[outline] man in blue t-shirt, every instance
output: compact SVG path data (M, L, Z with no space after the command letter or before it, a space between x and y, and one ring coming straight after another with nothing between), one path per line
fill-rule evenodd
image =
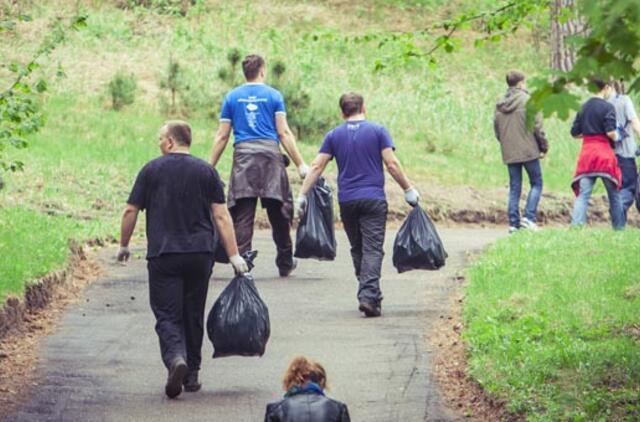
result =
M299 214L304 212L307 202L306 195L320 176L331 159L335 156L338 167L338 196L342 221L351 245L351 252L359 287L358 292L359 308L368 318L381 315L381 302L380 277L388 207L384 189L384 176L383 163L396 182L401 186L405 193L405 200L414 207L419 202L419 195L416 189L412 187L394 153L395 148L390 135L383 126L366 120L363 96L351 92L341 96L339 104L346 122L327 133L318 155L311 165L311 169L303 184L296 206Z
M282 277L288 276L295 267L290 231L293 214L293 200L285 166L285 158L280 151L280 143L297 167L300 177L304 178L309 170L297 148L295 138L287 123L285 103L282 93L264 83L266 74L264 59L257 55L249 55L242 62L243 72L247 82L229 92L225 97L220 116L220 123L214 142L211 163L216 166L228 142L232 129L234 137L233 162L228 194L228 204L233 220L240 253L251 250L255 213L258 197L267 212L277 250L276 264Z

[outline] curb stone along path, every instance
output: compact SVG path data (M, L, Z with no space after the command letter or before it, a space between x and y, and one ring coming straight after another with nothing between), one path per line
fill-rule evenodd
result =
M391 250L394 233L388 233L383 271L383 318L365 319L357 310L356 285L350 260L348 243L342 231L338 232L338 259L333 262L301 261L295 275L288 279L278 278L274 262L274 247L267 232L257 232L254 248L260 251L254 275L261 295L269 307L272 332L265 356L261 358L235 357L211 360L212 346L206 337L203 349L202 392L184 393L176 400L165 399L163 392L166 372L160 360L152 313L149 308L145 261L140 257L125 267L112 262L113 250L105 250L102 256L107 275L88 287L85 300L72 307L56 333L44 341L38 373L39 383L13 415L6 416L6 421L222 421L263 421L265 404L281 397L280 377L293 355L303 354L319 360L327 369L331 396L347 403L353 420L370 422L459 420L460 416L453 414L443 406L431 367L434 350L426 337L432 323L448 311L449 296L455 287L452 277L463 267L465 252L482 248L499 236L501 232L493 230L447 229L440 233L449 254L447 266L439 272L410 272L398 275L391 264ZM230 266L216 266L206 311L232 276ZM138 249L136 255L142 257L145 251Z

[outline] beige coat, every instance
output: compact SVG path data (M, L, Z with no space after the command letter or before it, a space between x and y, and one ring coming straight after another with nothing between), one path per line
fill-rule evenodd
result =
M530 97L526 90L514 87L508 89L507 93L496 105L494 124L495 135L501 146L503 162L509 164L525 162L540 158L540 152L547 153L548 145L543 128L541 115L537 116L533 130L528 129L526 121L526 104Z

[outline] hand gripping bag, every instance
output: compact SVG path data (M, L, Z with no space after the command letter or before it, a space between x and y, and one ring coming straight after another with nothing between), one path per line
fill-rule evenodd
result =
M392 263L399 273L419 269L430 270L436 270L445 265L445 261L448 255L444 249L443 245L434 225L431 220L419 205L414 207L404 222L397 234L394 242Z
M336 253L336 244L334 228L333 203L333 196L331 188L327 185L324 179L320 178L308 195L306 211L302 217L297 228L296 239L295 257L304 259L307 258L312 258L324 261L330 261L335 259Z
M232 356L263 356L270 334L270 325L268 309L260 297L253 278L249 273L236 275L222 292L214 304L208 316L207 323L207 333L213 344L214 350L213 358ZM251 259L245 258L251 266ZM251 255L255 257L254 251Z

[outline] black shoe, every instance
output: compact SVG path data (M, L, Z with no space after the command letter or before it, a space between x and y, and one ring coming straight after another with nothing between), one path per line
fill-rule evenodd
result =
M297 268L298 260L295 258L293 258L291 267L285 268L279 268L279 273L280 277L287 277Z
M359 310L364 313L366 317L379 317L381 314L381 303L373 303L369 301L363 300L359 304Z
M190 370L185 377L183 381L184 392L196 392L200 390L202 385L198 380L198 371L192 371Z
M170 398L174 398L178 396L182 391L182 383L188 371L188 367L185 361L182 357L178 357L173 361L169 370L167 382L165 387L165 391L166 395Z

